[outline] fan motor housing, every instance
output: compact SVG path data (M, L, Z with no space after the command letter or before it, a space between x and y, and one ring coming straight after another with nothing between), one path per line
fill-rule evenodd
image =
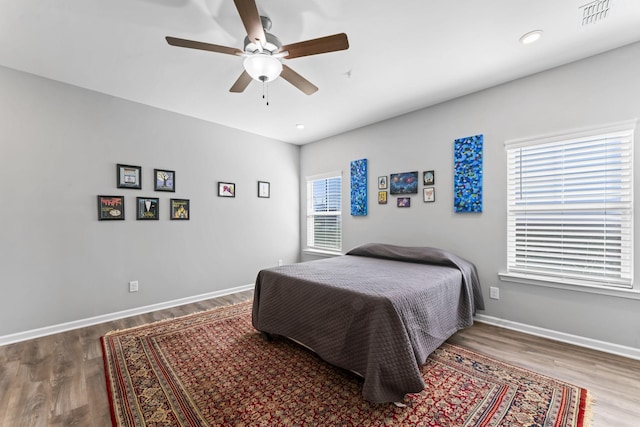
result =
M278 38L274 35L268 32L272 25L271 21L268 17L260 16L261 20L265 34L266 42L264 46L260 46L256 43L250 40L247 35L244 40L244 51L247 53L254 53L261 50L265 50L270 52L273 54L279 51L282 46L282 44Z

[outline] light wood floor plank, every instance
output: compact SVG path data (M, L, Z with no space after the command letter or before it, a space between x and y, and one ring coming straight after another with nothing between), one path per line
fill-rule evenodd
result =
M109 322L64 333L0 347L0 426L40 426L88 426L103 427L111 425L109 405L106 389L100 337L113 329L123 329L248 300L253 296L251 290L240 293ZM456 333L449 341L506 362L587 388L596 398L593 427L638 427L640 418L640 362L625 358L525 334L481 323Z

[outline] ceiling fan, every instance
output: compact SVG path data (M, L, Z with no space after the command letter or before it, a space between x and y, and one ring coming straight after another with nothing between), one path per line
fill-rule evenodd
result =
M232 86L229 92L242 93L253 79L265 83L269 82L280 76L307 95L314 93L319 89L306 79L286 65L282 63L282 59L289 59L349 49L349 44L346 34L342 33L285 45L281 43L277 37L269 33L271 22L269 18L259 15L255 0L233 0L247 32L244 42L244 50L224 46L166 36L166 41L173 46L189 48L245 57L244 62L244 71Z

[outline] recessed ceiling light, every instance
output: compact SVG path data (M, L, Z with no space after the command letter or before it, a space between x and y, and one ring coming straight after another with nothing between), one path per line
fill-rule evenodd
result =
M541 38L543 31L541 30L536 30L529 32L520 37L519 41L523 44L530 44L535 42Z
M303 130L305 127L305 125L301 123L297 123L299 124L296 124L296 128L299 130Z

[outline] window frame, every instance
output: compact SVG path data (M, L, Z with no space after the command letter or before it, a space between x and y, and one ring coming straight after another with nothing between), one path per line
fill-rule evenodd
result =
M507 237L506 258L507 270L498 273L500 279L504 281L543 286L585 292L635 299L640 299L640 287L634 279L633 265L636 257L633 246L635 234L633 227L634 220L633 201L633 170L634 154L633 150L635 129L637 124L637 120L629 120L622 122L614 123L609 125L587 128L563 134L548 135L539 137L505 141L505 147L507 162L509 158L509 150L525 147L538 146L565 141L579 140L602 135L611 135L626 132L630 134L631 144L629 157L631 178L630 183L631 212L630 217L630 240L631 250L630 261L631 275L630 287L622 287L616 284L612 285L588 281L584 282L576 280L563 280L549 276L539 275L518 271L510 271L510 257L515 256L515 248L510 247L510 234L511 212L509 204L511 199L515 196L515 190L509 188L510 165L507 163L507 186L506 190L507 202Z
M343 183L343 175L342 171L336 171L305 177L306 199L306 233L305 252L329 256L340 255L342 250L342 221L343 193L342 189ZM315 211L313 207L313 186L315 182L332 179L339 178L340 181L338 194L339 198L339 210L335 211ZM337 247L333 248L315 244L314 240L315 232L314 218L320 216L327 217L337 217L339 228L339 236L337 240Z

